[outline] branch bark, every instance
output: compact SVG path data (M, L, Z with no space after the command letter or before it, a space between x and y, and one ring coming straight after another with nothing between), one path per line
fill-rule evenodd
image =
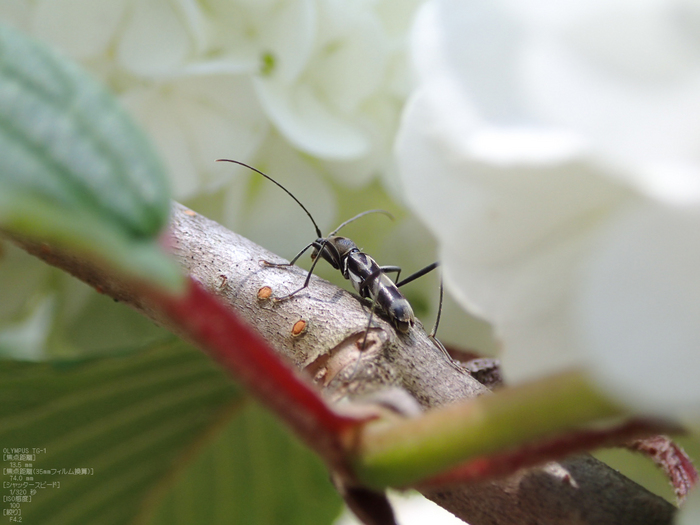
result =
M360 352L358 342L366 330L369 308L354 296L314 276L309 288L291 300L275 303L266 298L266 286L278 297L300 287L307 273L298 267L272 268L261 266L260 261L286 262L252 242L174 202L168 241L172 252L185 271L229 304L282 354L290 363L309 374L330 401L357 400L364 396L385 397L389 403L402 402L406 396L392 396L392 392L407 392L422 410L489 393L487 389L469 375L452 367L419 326L400 337L389 323L375 315L364 351ZM666 525L672 522L675 507L589 456L583 455L536 468L524 469L505 479L461 486L447 490L425 490L425 495L472 525L628 525ZM83 280L98 290L130 306L176 333L179 327L170 325L147 305L139 290L92 262L38 243L15 238L15 242L29 252Z

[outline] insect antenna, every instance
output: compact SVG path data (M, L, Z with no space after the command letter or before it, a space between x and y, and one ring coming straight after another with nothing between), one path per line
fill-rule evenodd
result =
M321 231L311 214L303 204L286 188L280 183L261 171L251 166L240 161L228 159L217 159L217 162L228 162L240 165L253 171L261 175L279 187L284 191L302 208L313 223L318 238L323 238ZM346 221L341 227L346 224L351 221ZM371 211L377 211L376 209Z
M379 213L383 214L387 216L393 220L394 216L389 212L385 210L381 209L371 209L373 210L368 210L360 213L353 217L345 221L329 234L328 237L330 237L334 235L341 229L345 226L354 221L366 215L373 213Z

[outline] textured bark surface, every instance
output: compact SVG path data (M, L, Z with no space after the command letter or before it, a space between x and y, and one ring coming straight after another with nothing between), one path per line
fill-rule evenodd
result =
M408 393L424 409L489 393L487 389L469 375L454 368L426 335L418 323L407 335L399 335L389 323L375 315L365 349L361 353L357 343L366 329L369 307L349 293L319 278L312 278L309 288L288 301L273 302L265 298L267 286L274 296L281 296L301 286L307 273L298 267L266 268L260 261L286 262L248 240L174 202L169 239L171 250L185 271L229 304L254 327L292 364L310 375L329 400L336 402L384 393L401 403L402 396L391 396L399 389ZM506 479L429 492L425 494L472 525L659 525L671 523L675 508L593 458L584 455L538 468L526 469ZM132 307L178 334L178 327L171 326L146 306L139 292L90 262L35 243L14 239L16 243L47 262L65 270L106 294Z

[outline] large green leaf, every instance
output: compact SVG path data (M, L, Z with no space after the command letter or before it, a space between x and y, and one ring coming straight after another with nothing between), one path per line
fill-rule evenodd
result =
M111 95L77 66L52 50L7 27L0 26L0 228L19 234L52 241L90 254L120 269L161 284L173 286L179 283L177 269L159 250L155 239L167 222L169 210L169 193L164 169L149 142Z
M341 508L320 462L286 433L273 419L243 397L241 392L205 355L177 341L129 356L62 365L0 361L0 448L45 448L31 464L34 469L92 468L90 475L33 475L33 482L60 482L60 488L38 489L31 502L20 504L24 523L99 525L179 523L244 523L248 524L285 523L326 524ZM9 488L2 489L2 496L10 495Z
M165 495L146 508L144 516L148 525L189 525L193 524L224 525L236 524L257 525L328 525L340 513L342 502L336 491L331 486L327 472L321 461L289 434L279 421L255 403L247 402L231 419L211 446L201 453L178 478Z

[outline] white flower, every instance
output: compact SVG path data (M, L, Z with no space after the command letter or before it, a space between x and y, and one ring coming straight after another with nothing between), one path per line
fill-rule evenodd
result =
M504 347L504 371L511 381L531 378L573 367L586 367L604 388L640 411L700 415L700 215L700 7L689 1L528 2L443 0L430 2L420 13L412 44L421 82L404 116L398 143L399 162L409 201L439 239L448 284L465 305L494 323Z
M111 86L153 135L173 174L177 199L184 199L219 188L230 179L231 170L214 165L219 156L264 163L268 156L262 147L275 128L291 148L317 159L316 169L346 185L360 187L378 175L392 177L391 149L401 107L410 86L405 70L406 38L413 13L422 0L413 0L397 3L389 0L348 2L335 0L215 0L208 2L189 0L38 0L6 3L0 10L0 17L61 48L68 55L79 60Z

